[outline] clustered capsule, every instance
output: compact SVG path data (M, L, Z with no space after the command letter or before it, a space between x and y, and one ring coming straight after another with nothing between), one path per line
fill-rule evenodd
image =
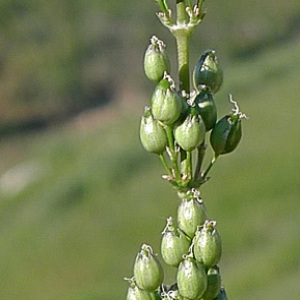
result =
M126 300L228 300L225 291L221 284L221 277L218 265L222 255L222 243L214 221L209 219L205 206L200 196L199 186L208 180L207 174L218 156L229 153L236 149L242 137L241 120L245 115L240 112L236 102L230 97L230 101L234 106L232 112L218 120L217 109L214 98L215 94L219 91L223 81L223 73L220 67L215 51L209 49L203 53L195 66L193 73L193 82L194 90L190 92L177 89L174 81L170 75L170 62L163 42L153 36L144 56L144 68L146 76L156 84L149 104L146 108L140 123L140 138L142 146L149 152L159 156L167 173L163 177L173 184L177 190L180 201L177 212L177 219L168 218L166 226L162 232L162 236L160 248L161 256L164 263L176 269L176 282L170 286L163 285L164 275L163 268L158 256L149 245L143 244L136 257L133 269L133 278L129 279L129 284ZM206 148L205 140L207 132L211 132L209 141L214 154L212 161L206 170L201 171L202 162ZM197 151L197 156L193 159L192 154ZM160 2L163 8L165 2ZM197 161L196 168L192 166Z
M236 103L230 98L235 107L234 111L218 120L217 109L214 96L219 90L223 81L223 73L214 50L208 50L203 53L196 64L193 73L193 80L194 90L190 93L176 89L176 84L169 74L170 68L170 62L163 42L153 36L144 56L144 67L146 76L157 84L150 99L150 105L146 107L140 123L140 138L142 146L149 152L159 155L168 173L164 178L168 179L179 190L187 190L192 187L197 188L207 180L207 172L203 171L193 165L192 153L206 148L206 134L210 132L210 144L214 153L214 162L219 155L232 152L240 142L242 134L241 123L242 118L240 112L236 110ZM198 161L199 167L203 161Z
M176 268L176 283L169 287L162 285L164 276L162 266L157 256L149 245L142 245L141 249L136 258L133 269L134 277L130 280L130 284L127 294L127 300L170 299L209 300L224 299L225 292L221 285L221 278L218 265L221 257L222 248L220 236L216 228L216 222L208 219L205 207L198 191L190 190L181 201L178 207L176 225L172 217L168 217L166 226L162 232L161 247L161 255L164 262L170 266Z

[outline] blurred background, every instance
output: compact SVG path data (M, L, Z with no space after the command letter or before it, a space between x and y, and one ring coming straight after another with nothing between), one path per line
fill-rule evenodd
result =
M0 267L0 299L33 299L92 300L125 299L127 284L122 278L132 276L132 268L135 257L142 243L149 243L158 253L161 235L167 217L176 215L178 201L174 190L159 177L164 173L157 158L142 149L138 136L139 122L144 106L148 104L154 85L144 77L142 64L144 52L153 33L163 40L172 59L172 74L176 74L175 42L154 14L159 9L153 0L98 1L94 0L7 0L0 2ZM208 14L193 36L191 43L191 68L205 49L215 49L224 71L224 85L215 98L220 117L232 109L227 99L230 92L250 119L243 123L244 134L241 144L234 153L220 158L211 173L212 178L208 184L203 186L202 193L210 218L216 219L223 242L223 256L220 264L223 282L230 299L300 299L300 250L299 125L300 39L300 8L298 0L285 1L273 0L265 1L215 0L206 2ZM174 270L167 267L165 283L174 282Z

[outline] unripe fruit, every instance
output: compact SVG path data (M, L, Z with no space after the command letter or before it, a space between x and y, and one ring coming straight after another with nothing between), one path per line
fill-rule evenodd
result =
M176 278L178 286L178 290L181 296L185 298L192 299L197 299L201 297L204 293L207 287L207 276L204 267L199 264L192 257L188 256L180 263L178 269Z
M140 251L137 256L134 265L134 272L133 270L135 280L138 287L149 292L153 292L162 284L164 276L162 267L159 261L156 256L153 252L151 246L143 244Z
M207 282L208 282L206 291L205 292L201 299L202 300L211 300L215 299L218 295L220 291L221 285L221 278L218 267L216 265L216 267L208 269L207 274Z
M140 127L140 139L143 146L147 151L152 153L159 154L163 153L165 151L167 144L167 139L166 134L164 129L153 116L149 110L147 111L146 111L144 117L143 115L141 120Z
M148 47L145 53L144 60L144 70L147 77L151 80L158 82L163 78L165 72L169 73L170 71L170 61L166 52L165 51L165 46L163 42L156 37L154 36L150 39L151 43Z
M198 147L203 141L205 136L205 131L206 131L204 123L200 115L192 116L193 115L188 115L181 125L177 125L175 129L174 132L175 139L178 144L183 150L187 151L191 151Z
M167 219L167 223L166 227L162 233L163 235L161 243L161 251L162 257L167 264L178 268L179 263L183 260L183 255L188 253L190 245L190 240L180 229L173 226L172 218L171 217Z
M210 140L211 145L214 150L216 155L224 154L232 152L238 145L241 139L242 135L241 119L239 115L231 114L225 116L219 120L213 129L211 133Z
M201 91L195 98L195 111L200 114L205 125L206 131L208 131L212 129L216 123L217 119L217 110L212 94L206 91Z
M203 225L207 217L207 215L205 207L202 200L200 198L194 197L191 199L182 199L177 212L177 217L178 227L186 234L191 238L193 238L195 234L197 227Z
M193 81L195 89L199 89L207 88L213 93L216 93L220 88L222 84L223 80L223 73L219 65L217 56L215 55L215 51L207 50L200 58L196 65L194 69L193 76Z
M193 242L193 251L195 259L202 264L207 268L214 267L219 261L221 257L222 249L221 240L219 235L215 227L217 222L213 221L205 221L204 225L198 230L196 232Z
M136 284L133 279L132 281L131 279L130 285L128 288L126 298L126 300L155 300L155 298L154 294L150 294L149 292L145 290L141 290Z
M152 112L154 117L158 120L167 125L172 125L176 121L177 121L182 111L182 103L183 99L177 92L173 86L172 86L170 81L166 79L162 79L155 89L151 99Z

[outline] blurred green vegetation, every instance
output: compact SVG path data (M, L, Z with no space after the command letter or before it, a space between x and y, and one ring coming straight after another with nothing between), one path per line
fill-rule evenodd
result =
M156 34L167 42L169 53L174 54L174 41L166 29L162 28L154 13L158 10L154 0L127 0L120 2L116 0L107 1L83 0L48 1L44 0L8 0L0 2L0 83L0 133L4 133L15 127L20 128L30 124L40 126L66 118L88 108L112 101L132 87L140 86L150 89L141 75L143 52L152 34ZM224 64L230 64L233 59L245 59L267 47L274 46L283 41L292 39L299 34L300 8L297 1L283 2L278 0L262 1L214 0L206 3L209 13L192 40L192 48L191 61L196 61L201 52L209 48L216 49L220 55Z
M138 137L139 115L136 111L142 112L146 95L140 99L127 93L132 89L151 93L153 87L142 75L142 56L150 35L156 34L167 42L171 54L174 42L156 20L154 1L103 1L10 1L0 2L1 48L0 82L1 127L35 117L50 118L66 117L88 107L99 105L103 97L114 99L112 105L95 114L100 121L95 123L89 115L80 123L77 118L48 128L43 131L25 134L17 133L1 139L0 148L0 245L0 299L32 299L93 300L124 299L127 286L122 277L130 277L135 256L142 243L150 243L158 253L161 232L169 215L175 216L178 200L172 188L159 177L163 170L156 157L145 152L140 145ZM216 48L224 68L225 80L222 90L216 97L220 116L232 108L227 100L230 92L250 119L244 122L244 137L238 149L232 154L220 158L211 173L212 180L203 186L202 194L210 217L217 220L224 247L221 265L222 277L230 299L296 299L300 296L299 183L299 108L296 89L300 79L300 42L296 31L300 8L297 1L284 2L275 1L207 1L208 15L194 37L191 61L195 61L204 48ZM129 103L121 113L117 102L121 92ZM167 271L167 283L173 282L173 271L170 267Z

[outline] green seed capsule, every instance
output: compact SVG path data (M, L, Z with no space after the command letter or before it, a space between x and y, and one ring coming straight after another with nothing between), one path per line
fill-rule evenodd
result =
M147 151L152 153L159 154L163 153L165 151L167 144L167 139L166 134L164 129L153 116L149 110L147 112L147 109L144 116L142 116L142 117L140 125L140 139L143 146Z
M158 37L153 36L150 41L151 43L148 47L145 53L144 60L144 70L146 75L150 80L158 82L163 78L165 72L169 73L170 71L170 61L168 56L166 52L165 51L165 46L163 42L157 38Z
M213 129L210 138L210 142L214 150L216 155L224 154L232 152L238 145L241 139L242 135L241 118L237 115L231 114L225 116L219 120Z
M161 245L161 251L162 257L167 264L171 266L178 267L179 263L183 260L183 255L188 253L190 245L190 240L180 229L173 226L173 222L171 217L167 219L167 224L162 234L163 234Z
M205 125L206 131L208 131L212 129L216 123L217 119L217 110L212 94L211 94L206 91L202 91L196 96L195 101L195 108L196 112L200 114Z
M218 295L221 287L221 278L218 267L216 267L208 269L207 274L207 281L208 283L207 288L204 294L201 299L202 300L211 300L215 299Z
M201 297L204 293L207 287L207 276L204 267L199 264L191 257L186 257L180 264L178 268L177 275L176 277L178 286L178 290L181 296L185 298L192 299L197 299Z
M197 229L197 226L199 226L203 225L207 217L207 215L205 207L202 200L200 198L194 197L191 199L183 199L178 207L177 216L178 227L186 234L191 238L193 238Z
M126 298L126 300L155 300L155 296L153 293L149 293L149 292L145 290L141 290L136 284L133 279L132 281L131 279L130 285L128 288Z
M182 149L186 151L191 151L198 147L203 141L205 136L205 131L206 131L204 123L200 115L192 116L193 115L188 115L184 122L176 127L174 131L175 140Z
M151 103L153 116L158 120L167 125L171 125L177 121L182 111L183 100L181 96L177 92L170 82L172 80L162 79L156 88L152 96Z
M137 256L134 265L134 277L137 285L140 289L145 290L149 292L153 292L162 284L164 276L162 267L159 261L156 256L153 252L151 246L143 244L140 251Z
M200 58L196 65L194 69L193 76L193 80L195 88L196 89L205 87L209 89L212 93L216 93L220 88L222 84L223 80L223 73L219 65L217 57L215 54L215 51L207 50Z
M202 227L197 230L193 242L193 252L196 260L202 264L207 268L214 267L219 261L221 257L222 249L221 240L219 235L215 227L217 222L207 220Z

